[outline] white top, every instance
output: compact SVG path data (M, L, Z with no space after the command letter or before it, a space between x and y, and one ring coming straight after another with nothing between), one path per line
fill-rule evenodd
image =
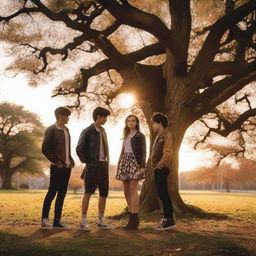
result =
M100 148L99 157L99 161L105 161L106 159L105 151L104 148L102 136L102 132L100 128L97 128L95 125L96 130L100 133Z
M125 140L123 141L124 153L133 153L131 142L131 138L136 134L129 134Z

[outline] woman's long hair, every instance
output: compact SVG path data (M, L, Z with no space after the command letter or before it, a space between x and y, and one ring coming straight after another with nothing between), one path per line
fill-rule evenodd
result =
M128 116L127 117L125 120L125 126L123 130L123 138L121 139L125 140L128 136L130 133L130 129L127 125L127 122L130 117L134 117L136 121L136 127L137 131L140 131L140 123L139 118L135 115L132 114Z

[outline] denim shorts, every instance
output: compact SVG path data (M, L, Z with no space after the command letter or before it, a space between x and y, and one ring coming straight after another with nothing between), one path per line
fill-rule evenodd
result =
M108 196L109 184L109 176L108 163L106 162L98 162L94 163L87 163L86 165L85 178L84 182L85 188L85 193L87 193L91 194L95 193L97 187L98 187L100 196L102 197L106 197Z

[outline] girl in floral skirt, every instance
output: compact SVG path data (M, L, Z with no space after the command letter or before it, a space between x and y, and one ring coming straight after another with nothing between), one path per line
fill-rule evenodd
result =
M125 121L125 127L123 133L123 144L120 156L116 175L116 179L123 181L124 190L124 194L127 202L129 213L129 219L128 224L123 229L137 229L140 222L138 216L139 205L138 188L138 184L139 180L144 178L145 169L146 151L146 142L145 137L140 131L140 123L138 117L134 115L129 115Z

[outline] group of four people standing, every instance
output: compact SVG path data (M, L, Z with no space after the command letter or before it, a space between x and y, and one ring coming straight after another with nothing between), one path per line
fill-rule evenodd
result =
M85 190L82 202L82 218L80 224L81 229L87 231L91 230L87 221L87 213L91 195L99 188L98 214L98 218L97 227L106 229L113 228L104 222L104 215L109 186L109 175L108 171L109 157L109 152L106 132L102 126L105 124L110 113L107 109L98 106L93 112L93 123L82 131L76 148L76 152L81 162L86 164L81 176L84 180ZM71 113L70 110L64 107L60 107L55 110L56 123L46 129L42 145L42 152L51 163L50 168L50 181L49 188L43 203L41 227L46 228L51 227L49 220L49 213L52 201L56 197L53 226L55 228L66 228L64 224L60 221L63 205L72 168L74 167L74 161L71 155L70 144L71 141L69 131L65 124L67 124ZM139 207L138 186L139 180L145 178L146 162L146 142L145 137L140 130L140 122L137 116L133 115L129 115L126 119L123 134L123 143L117 169L116 179L123 181L124 193L128 208L129 216L129 221L123 228L127 230L137 229L140 222L138 216ZM170 164L172 153L172 137L170 133L166 128L168 125L168 120L165 114L159 113L155 113L151 118L153 130L157 133L153 146L149 162L154 170L154 174L157 193L163 205L164 217L156 228L158 230L164 230L169 229L175 226L173 215L172 203L168 191L168 183L167 178L170 171Z

